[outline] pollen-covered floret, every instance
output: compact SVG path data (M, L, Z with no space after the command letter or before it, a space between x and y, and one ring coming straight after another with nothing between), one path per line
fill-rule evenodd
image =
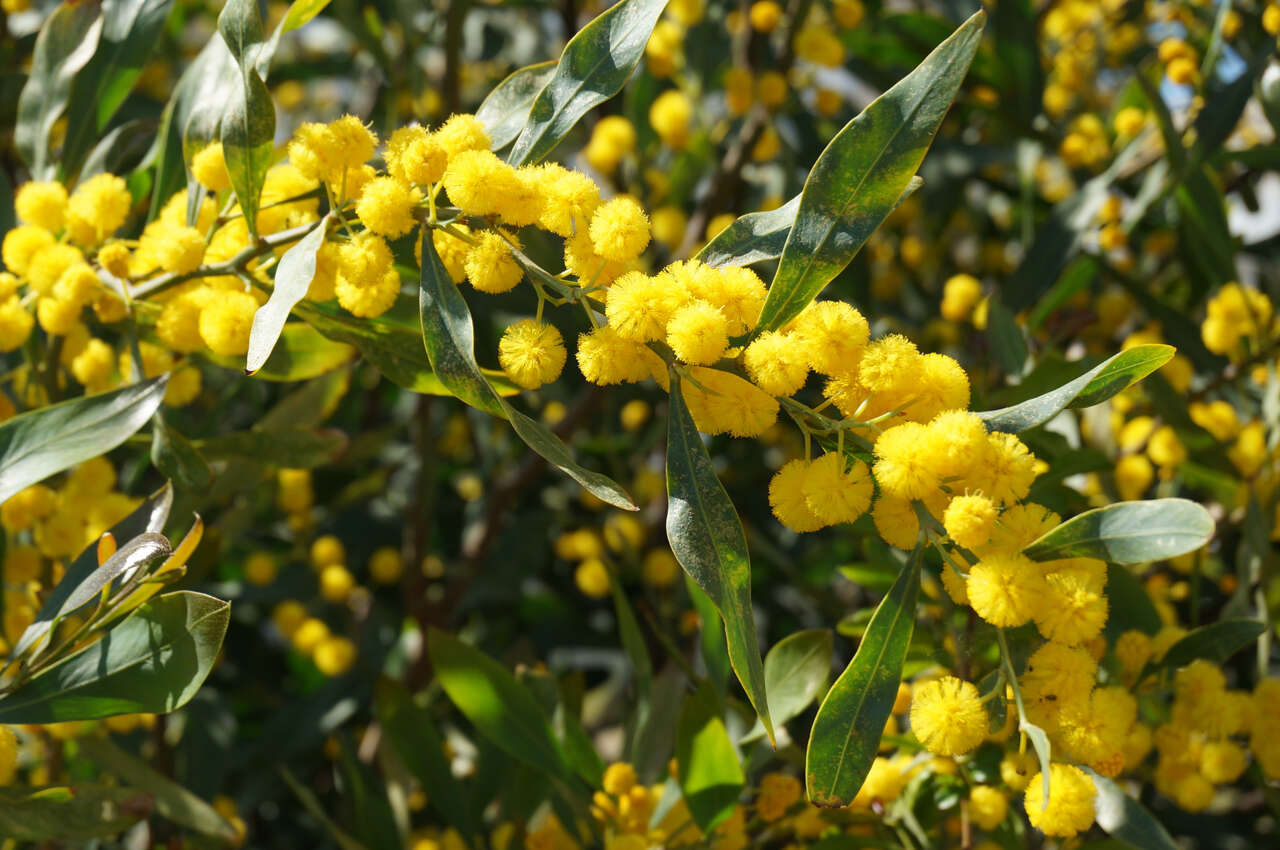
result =
M244 355L248 349L250 331L254 315L258 307L258 302L253 296L245 292L225 291L213 298L201 309L198 327L202 339L214 353L224 356Z
M865 463L857 459L847 459L842 453L830 452L809 464L803 483L803 489L805 501L811 512L825 524L851 523L858 519L870 506L874 488L869 469Z
M651 377L664 382L667 372L663 361L644 344L625 339L610 327L604 326L579 336L576 357L581 372L588 381L601 385L607 385L628 382L639 382Z
M968 752L978 746L986 736L989 721L987 713L981 704L977 687L971 683L949 676L916 684L913 691L910 713L911 729L927 750L939 755L955 755Z
M589 229L590 238L596 252L605 259L625 262L638 256L648 244L650 239L649 221L639 203L633 198L622 196L613 199L599 206L591 218Z
M368 229L379 235L393 239L404 235L416 226L414 211L422 199L421 192L415 187L395 177L376 177L364 186L355 208L357 216Z
M1093 823L1095 814L1094 801L1097 792L1093 783L1085 773L1073 765L1053 764L1050 768L1050 789L1047 807L1045 803L1043 777L1039 772L1031 778L1025 794L1024 803L1028 818L1033 826L1048 835L1069 838L1089 828Z
M72 240L81 245L91 245L100 242L107 236L113 233L124 223L132 206L132 198L124 179L106 172L91 177L79 184L68 200L67 221Z
M720 309L706 302L695 301L679 308L672 315L666 326L666 341L678 359L692 365L711 365L724 356L728 346L728 320Z
M14 198L14 208L20 223L33 225L54 233L61 231L65 223L68 204L68 197L66 189L59 181L31 181L20 186Z
M824 526L823 520L813 513L805 497L804 487L809 465L805 460L798 459L787 462L772 478L769 487L769 502L775 517L785 526L796 532L809 532L818 530Z
M689 411L699 431L710 434L728 434L738 437L757 437L776 421L779 405L775 399L749 382L731 373L699 366L689 368L689 379L681 385Z
M566 352L560 332L552 325L533 319L523 319L509 326L505 331L499 344L499 362L510 378L523 388L533 389L555 380L562 371L566 358Z
M666 327L672 316L689 298L687 291L669 273L652 277L636 271L623 274L611 286L606 304L606 315L610 326L623 338L637 342L648 342L662 339L666 332Z
M230 180L225 161L223 148L221 142L214 142L199 150L192 159L190 166L192 174L196 181L214 193L230 188Z
M495 231L484 231L476 235L477 242L466 255L464 266L467 280L479 291L492 294L505 292L515 287L523 278L524 272L513 256L511 242L517 242L513 234L501 234Z
M790 334L774 331L768 331L761 334L747 346L743 354L743 362L750 378L762 389L774 396L791 396L802 388L807 378L809 370L807 359L801 355L794 339Z

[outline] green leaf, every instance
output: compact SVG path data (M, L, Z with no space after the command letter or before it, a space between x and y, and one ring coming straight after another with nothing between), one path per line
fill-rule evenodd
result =
M741 266L779 258L794 223L801 199L798 195L777 209L743 215L718 234L697 254L696 258L711 266ZM924 184L920 176L913 176L906 189L898 199L894 209Z
M1114 356L1060 387L1042 395L1009 407L976 413L993 432L1017 433L1044 423L1068 407L1075 409L1093 406L1114 396L1161 367L1173 357L1175 348L1160 344L1148 344L1133 347Z
M1149 673L1163 669L1176 670L1196 660L1201 659L1220 665L1237 652L1251 644L1267 631L1267 625L1260 620L1244 618L1222 620L1194 629L1171 646L1158 662L1153 663L1140 679Z
M268 459L271 464L287 468L314 468L330 462L348 446L348 440L344 432L334 429L300 428L261 429L223 434L197 441L198 449L211 460L259 460Z
M173 0L102 0L103 27L100 40L94 56L74 81L67 116L67 129L61 157L61 175L74 175L100 133L105 129L134 86L146 61L159 41L159 36L173 6Z
M703 831L708 833L717 825L730 816L745 783L745 775L736 749L716 708L718 702L705 683L698 691L686 697L677 726L676 749L678 781L688 808L694 820Z
M135 789L86 784L38 789L19 787L0 788L0 837L21 841L40 842L85 841L116 836L152 812L152 800L147 794Z
M450 392L468 404L509 421L517 435L536 453L568 475L591 493L609 504L628 510L638 509L622 487L607 477L579 466L563 442L543 424L514 409L501 398L475 360L473 322L467 304L441 262L428 233L424 231L422 239L422 270L419 302L423 342L435 374Z
M294 322L285 325L268 359L251 377L260 380L284 383L295 383L324 375L351 361L358 353L355 347L325 336L313 326L304 322ZM238 357L221 356L209 351L200 353L203 358L227 369L241 369L244 364Z
M589 110L620 92L641 58L654 27L668 0L621 0L584 27L567 43L553 74L532 103L528 120L516 140L508 159L513 166L534 163L545 158Z
M347 822L351 824L356 834L366 846L376 848L403 846L406 836L401 836L381 774L356 757L350 738L344 735L340 739L341 747L338 765L342 782L343 807L348 813Z
M1109 564L1107 570L1106 596L1109 603L1109 615L1103 632L1111 644L1125 631L1134 629L1153 636L1162 628L1163 623L1143 585L1125 566Z
M28 486L75 465L114 449L148 422L163 398L169 376L164 376L127 386L107 393L79 398L31 411L0 424L0 504Z
M765 681L769 700L770 716L775 724L781 725L795 717L825 692L830 679L833 636L829 629L814 629L797 632L781 640L770 649L764 660ZM758 723L739 743L756 740L764 734L762 724Z
M569 779L571 774L541 706L529 691L505 668L478 650L437 629L430 629L428 637L428 650L437 679L450 699L479 732L511 756L554 777Z
M303 301L294 306L293 313L328 339L350 345L356 349L387 378L399 386L421 394L447 396L454 395L434 372L424 349L421 330L401 321L408 305L407 299L402 299L387 313L372 319L362 319L341 311L336 305ZM520 390L508 381L504 386L500 383L498 391L510 394ZM494 381L500 381L499 373L494 373Z
M421 238L421 275L419 303L423 342L435 374L451 393L466 403L500 418L506 418L506 411L477 364L474 352L474 327L467 303L448 274L434 247L428 229L424 228Z
M818 806L835 807L847 805L857 794L874 760L885 723L890 715L897 692L913 631L920 580L921 548L917 549L909 564L876 609L853 658L821 703L811 731L806 753L806 779L809 799Z
M50 139L53 127L66 110L76 75L92 60L102 34L103 22L98 4L89 2L71 3L58 4L37 35L31 59L31 69L18 100L16 121L13 131L15 148L30 168L34 180L50 179L55 172L50 148Z
M492 90L476 110L475 115L484 125L489 136L492 149L499 150L514 141L527 121L534 100L556 70L557 61L550 60L521 68L511 73Z
M798 315L851 260L871 234L890 213L909 186L964 77L978 47L986 15L979 11L942 43L916 69L871 104L835 136L818 159L807 178L797 214L759 320L758 330L776 330Z
M526 415L498 399L505 411L514 431L531 449L582 486L586 490L610 505L624 510L637 511L638 507L623 488L607 476L584 468L577 464L566 446L545 424Z
M737 513L717 475L683 397L679 374L672 372L666 470L669 501L665 527L671 548L683 568L714 603L724 622L730 660L736 674L772 742L774 734L752 608L750 564L746 537Z
M992 299L989 303L987 335L996 361L1006 375L1018 376L1023 373L1028 355L1028 348L1023 334L1011 312L1000 301Z
M635 679L636 697L643 702L649 699L652 686L653 669L650 655L632 606L618 581L611 576L610 589L615 608L621 642L630 662Z
M464 793L464 786L454 778L444 744L429 710L418 704L400 683L384 678L377 683L375 694L375 709L389 748L423 787L434 789L428 797L428 803L444 821L468 835L475 835L477 825L470 819L471 809Z
M366 850L365 845L353 837L336 824L330 816L330 811L321 803L312 790L298 780L286 768L280 767L282 777L298 799L305 810L323 826L341 850Z
M229 620L229 603L191 590L162 595L141 607L95 643L44 670L0 699L0 723L17 724L85 720L133 713L168 713L188 702L206 678L216 660Z
M272 291L267 301L255 312L250 332L249 346L246 358L245 372L251 375L259 371L268 361L284 329L292 308L305 297L316 273L318 252L324 243L330 218L327 214L315 227L286 251L277 265Z
M227 171L250 233L256 235L256 219L262 186L272 161L275 129L275 110L269 93L255 66L256 49L264 37L256 0L228 0L218 18L218 29L241 70L241 85L231 91L223 106L219 129Z
M732 667L729 657L725 629L722 618L715 604L692 577L686 573L684 577L687 592L699 619L699 653L705 669L707 679L712 685L717 695L723 700Z
M1122 502L1082 513L1049 531L1025 549L1026 556L1040 561L1077 557L1094 558L1117 564L1142 563L1172 558L1199 549L1212 537L1215 528L1213 519L1202 505L1183 499L1160 499L1148 501Z
M200 490L208 486L212 479L212 473L206 461L187 438L167 424L161 412L157 411L153 418L153 437L151 449L151 459L154 466L168 479L176 483L179 488L187 491Z
M553 717L553 724L561 743L561 748L569 765L575 773L593 789L601 789L606 766L603 761L577 715L570 711L562 699L557 705Z
M50 630L53 622L81 607L87 599L94 598L104 585L100 575L107 566L98 564L97 545L96 541L84 549L68 567L63 577L49 594L32 624L22 634L12 652L12 657L20 657ZM123 542L115 555L121 555L137 538L160 537L168 548L168 541L160 535L168 519L173 504L173 489L167 482L162 488L143 501L141 505L109 530L118 543ZM140 546L134 551L140 554L148 548ZM118 574L124 570L111 569L105 572Z
M109 739L87 736L78 740L80 751L103 770L122 780L130 786L151 795L155 805L155 812L166 819L200 833L229 842L235 839L236 833L232 826L209 804L178 783L158 772L144 761L121 749Z
M1178 846L1160 822L1136 800L1129 796L1112 780L1088 770L1097 792L1094 802L1096 823L1110 835L1139 850L1175 850Z
M330 0L294 0L287 12L279 27L280 31L286 33L298 29L312 19L328 6Z
M708 265L718 267L747 265L780 257L795 220L802 197L797 196L775 210L747 214L740 217L714 237L695 257Z

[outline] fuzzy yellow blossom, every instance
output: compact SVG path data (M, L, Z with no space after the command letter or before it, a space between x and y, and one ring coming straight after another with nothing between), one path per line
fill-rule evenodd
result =
M610 594L611 579L607 568L602 561L597 558L591 558L584 561L576 568L574 576L575 583L580 591L586 596L597 599L606 597Z
M995 505L983 495L964 495L952 499L945 512L943 522L947 533L957 545L969 548L975 548L987 543L990 538L997 515Z
M967 274L957 274L947 280L944 285L941 307L941 315L949 321L960 322L967 320L982 297L981 283L974 276Z
M465 151L486 150L490 149L490 140L482 122L471 114L456 114L449 117L433 134L436 141L445 151L451 163L455 156Z
M20 222L42 228L53 233L61 231L65 223L68 205L68 197L65 187L57 181L32 181L20 186L14 197L14 208Z
M192 159L190 166L191 172L196 181L212 192L216 193L230 188L230 178L227 171L223 148L221 142L214 142L199 150Z
M830 452L808 465L802 485L805 502L812 514L826 525L855 522L870 507L874 486L869 469L865 463L857 459L848 460L842 453Z
M803 788L798 779L786 774L774 772L765 775L761 778L756 799L756 813L763 821L770 823L779 820L793 804L799 801L803 793Z
M54 245L55 239L52 233L42 227L31 225L21 225L8 231L0 244L0 258L8 270L19 276L27 276L32 260L44 249Z
M650 242L649 220L638 202L626 195L613 199L599 206L592 216L589 227L591 242L596 252L605 259L623 262L636 258Z
M562 371L567 356L560 332L552 325L533 319L525 319L512 324L505 330L499 345L499 361L502 367L515 383L527 389L533 389L555 380Z
M968 752L978 746L986 737L989 721L987 713L980 701L976 685L950 676L917 684L913 691L910 713L911 729L927 750L938 755L956 755Z
M980 785L972 788L969 795L969 814L974 823L983 829L990 831L996 828L1005 819L1008 809L1008 800L1004 793L997 788L987 785Z
M164 229L163 237L155 241L154 248L156 259L161 269L176 274L183 274L193 271L199 267L205 255L206 245L204 235L193 227L174 225Z
M808 477L808 462L800 459L787 462L771 479L768 494L771 508L776 518L785 526L795 532L808 532L815 531L823 527L825 523L812 511L805 496L805 484Z
M34 326L35 321L31 314L23 307L18 296L14 295L0 301L0 352L7 352L15 350L26 342Z
M736 437L757 437L776 422L779 406L776 400L749 382L731 373L694 365L689 371L690 379L681 385L689 411L699 431L710 434L729 434Z
M1047 590L1044 577L1037 565L1021 555L997 556L981 559L970 571L966 591L971 605L983 620L1001 628L1016 627L1028 621L1046 602Z
M662 339L666 333L666 327L672 316L690 297L675 277L667 273L652 277L638 271L627 273L618 278L610 288L605 307L609 324L620 337L636 342L648 342Z
M792 324L791 330L811 368L816 372L828 376L858 371L869 338L869 328L867 320L857 309L842 301L815 301L806 307Z
M686 95L676 90L668 90L655 99L649 110L649 122L664 144L675 150L681 150L687 145L690 133L690 123L693 112L693 104Z
M596 123L583 155L592 168L607 175L616 169L623 158L634 151L636 143L636 134L633 125L625 118L617 115L604 117Z
M450 201L468 214L481 215L493 215L499 213L509 196L520 191L519 182L514 169L488 150L465 150L451 157L443 178L443 185Z
M1042 775L1038 773L1031 778L1025 793L1024 806L1032 826L1051 836L1069 838L1091 827L1095 816L1094 801L1096 790L1093 783L1085 773L1073 765L1052 764L1050 768L1050 794L1046 805Z
M448 154L438 140L423 127L414 125L397 129L387 141L385 157L388 174L408 184L430 185L439 182L443 175L448 161Z
M122 226L132 206L132 197L123 179L107 172L91 177L79 184L68 200L67 213L67 223L74 241L82 245L96 244Z
M206 345L217 354L225 356L244 355L248 349L250 331L254 315L259 304L248 292L221 292L201 309L198 326L200 335Z
M473 287L482 292L493 294L505 292L515 287L524 276L524 272L513 256L511 243L518 243L513 234L485 231L476 235L476 243L467 254L464 263L467 279Z
M355 645L350 639L340 636L329 636L318 642L312 652L312 658L318 670L326 676L338 676L350 669L357 658L357 649Z
M364 187L355 208L356 214L368 229L379 235L394 239L407 233L417 224L413 212L422 199L421 192L415 187L395 177L376 177Z
M546 163L538 167L536 185L544 200L538 223L544 228L563 237L570 237L579 230L587 228L593 214L600 203L600 189L587 175L566 169L556 163Z
M804 386L809 371L808 360L797 351L796 341L792 335L775 331L766 331L749 344L743 354L743 363L751 380L764 391L776 396L791 396ZM611 291L610 302L614 297Z
M691 365L711 365L724 356L728 346L728 319L718 307L701 301L696 301L679 308L672 315L666 326L666 341L678 359Z
M645 345L628 340L617 334L612 328L605 326L579 336L576 359L583 376L592 383L607 385L628 382L639 382L651 377L665 379L666 368L662 360Z

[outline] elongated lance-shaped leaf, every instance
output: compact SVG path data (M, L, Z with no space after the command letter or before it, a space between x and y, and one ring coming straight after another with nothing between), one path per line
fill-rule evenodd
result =
M1126 794L1117 783L1088 769L1088 773L1097 791L1094 800L1095 818L1099 826L1110 835L1136 850L1175 850L1178 846L1164 827L1139 801Z
M262 186L272 158L275 127L275 111L270 95L255 66L258 47L263 41L262 24L256 0L228 0L218 18L218 29L240 69L241 85L232 91L224 106L219 128L227 172L251 234L257 234L256 219Z
M68 842L90 841L118 836L150 811L152 800L143 790L94 784L75 785L38 788L9 786L0 789L0 837L40 845L64 846Z
M777 209L743 215L714 237L696 256L707 265L720 267L748 265L780 257L795 220L801 197L797 195ZM895 205L895 209L924 184L922 178L914 175Z
M668 0L621 0L588 24L568 42L552 76L533 101L527 122L516 140L508 159L513 166L534 163L545 158L589 110L620 92L641 58L657 21Z
M923 548L918 546L908 566L904 569L877 608L864 633L854 657L822 701L814 721L806 751L806 786L810 801L819 806L836 807L847 805L858 793L873 763L882 734L896 696L913 631Z
M170 712L190 701L213 667L229 621L229 603L197 592L181 591L156 598L109 631L96 642L34 676L0 700L0 724L38 724L102 718L121 714Z
M118 578L125 582L138 570L159 562L170 554L172 548L168 540L160 533L146 532L126 542L95 570L81 580L76 580L68 584L71 590L49 617L42 616L46 613L43 609L40 616L24 631L17 644L19 651L32 646L48 633L56 622L78 610L98 598L101 592Z
M773 210L747 214L740 217L714 237L697 255L697 259L711 266L740 266L773 259L780 257L795 220L802 198L798 195L785 204Z
M156 770L143 760L123 750L109 739L86 736L78 740L80 751L104 771L122 780L132 787L150 794L155 804L155 812L170 821L227 842L236 840L236 830L212 806L181 785Z
M100 41L93 58L74 82L67 114L67 130L62 152L60 169L63 176L74 174L99 135L123 103L141 74L143 66L158 42L158 37L173 6L173 0L102 0L103 27Z
M678 721L676 739L676 760L680 787L693 819L703 831L708 832L731 815L745 782L745 776L737 751L728 734L723 720L718 711L719 703L707 682L700 689L686 698Z
M96 541L84 549L71 563L63 577L49 594L32 624L22 634L12 652L12 657L21 657L50 629L53 621L78 606L69 607L68 602L82 584L93 583L99 569L98 542ZM116 543L150 535L158 536L167 523L173 502L173 488L167 483L132 512L109 530Z
M207 488L212 479L212 472L205 459L187 438L166 422L162 412L158 410L153 417L153 436L151 448L151 459L154 466L168 479L186 492Z
M1245 618L1223 619L1194 629L1171 646L1159 660L1149 663L1138 679L1162 669L1175 670L1199 659L1206 660L1216 665L1221 665L1237 652L1251 644L1267 631L1266 624L1260 620Z
M551 60L517 69L503 80L488 94L474 114L482 122L489 136L491 149L498 150L514 141L527 122L533 102L557 68L557 61Z
M429 233L424 229L421 243L422 260L420 307L423 342L435 374L452 393L470 405L510 421L517 435L535 452L576 481L594 495L608 503L627 510L637 510L637 506L622 487L604 475L586 469L575 462L569 450L560 439L543 424L514 409L501 398L475 360L473 322L468 306L447 272L435 249Z
M246 374L254 374L266 363L282 333L289 315L294 306L304 298L316 274L318 252L324 243L330 217L326 216L305 236L289 248L281 258L274 275L272 292L267 301L255 313L251 328L245 367Z
M942 43L916 69L871 104L835 136L817 160L806 181L797 214L759 320L758 330L776 330L798 315L847 264L897 204L915 174L962 81L978 47L986 15L979 11Z
M450 699L479 732L512 757L554 777L570 779L572 774L556 741L545 713L533 695L504 667L480 651L439 630L431 629L428 636L428 650L437 679Z
M1110 358L1064 385L1040 396L1009 407L976 413L993 432L1016 433L1027 430L1051 419L1065 408L1079 409L1093 406L1114 396L1161 367L1175 355L1175 348L1161 344L1147 344L1133 347Z
M435 721L427 708L416 703L410 693L400 683L384 678L377 683L375 694L375 710L385 736L384 741L407 770L426 788L433 788L434 792L427 801L442 819L468 836L474 835L478 827L471 818L472 808L467 804L466 786L456 780L445 752L444 740L436 729Z
M76 75L90 62L98 46L103 22L98 4L89 2L58 4L41 29L33 48L31 70L19 97L14 132L15 147L28 165L34 179L48 179L54 174L54 165L49 148L53 127L67 107Z
M714 603L724 622L731 665L772 742L774 735L752 607L750 564L746 537L738 515L716 473L684 398L680 376L673 371L671 377L666 475L669 501L665 527L672 550L683 568Z
M1188 500L1171 498L1145 501L1121 502L1082 513L1047 532L1024 550L1028 557L1040 561L1078 557L1094 558L1117 564L1143 563L1172 558L1199 549L1213 537L1215 525L1211 516L1203 506Z
M781 725L792 719L823 694L830 680L833 637L829 629L814 629L794 633L775 644L766 655L764 662L766 686L769 697L771 718L775 724ZM755 740L764 735L763 727L758 721L754 728L738 742L743 743Z
M79 398L31 411L0 424L0 505L21 490L56 473L109 451L122 443L147 423L161 402L168 380L168 374L98 395Z

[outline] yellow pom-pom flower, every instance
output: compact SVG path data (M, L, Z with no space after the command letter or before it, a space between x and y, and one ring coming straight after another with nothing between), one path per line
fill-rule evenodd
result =
M691 365L710 365L723 357L728 347L728 320L719 308L702 301L696 301L679 308L673 313L666 327L666 341L678 359Z
M243 292L220 292L217 298L212 298L201 310L198 325L200 335L204 342L214 353L224 356L244 355L248 349L250 331L258 303L253 296Z
M494 294L505 292L515 287L523 279L524 271L512 256L511 243L516 241L512 234L505 234L507 238L494 231L485 231L478 234L476 243L467 254L464 264L467 279L478 291Z
M34 325L34 318L22 305L19 296L13 295L0 302L0 352L7 352L15 350L24 344L29 337Z
M567 355L560 332L552 325L533 319L523 319L509 326L505 331L499 344L499 362L510 378L521 387L533 389L555 380L561 374Z
M791 396L803 387L809 372L808 360L798 349L795 338L790 334L774 331L767 331L759 336L748 345L743 354L743 363L750 377L760 388L774 396Z
M196 181L214 193L220 192L230 188L230 178L227 171L223 148L221 142L214 142L201 149L191 160L191 172Z
M68 200L67 217L73 240L82 245L95 244L114 232L124 223L132 206L132 197L124 180L116 175L103 173L91 177L79 184Z
M693 113L693 105L687 96L678 90L668 90L655 99L649 110L649 121L654 130L666 146L674 150L681 150L687 145L690 134L690 124Z
M1083 771L1073 765L1053 764L1050 768L1050 794L1046 804L1042 774L1038 773L1032 777L1025 792L1024 806L1031 825L1048 835L1065 838L1070 838L1091 827L1095 816L1094 799L1097 793L1093 783Z
M857 372L869 338L869 326L864 316L852 306L840 301L814 301L793 322L792 330L802 349L803 354L815 372L829 376Z
M665 381L666 366L661 359L645 345L621 337L613 328L605 326L579 336L576 359L583 376L590 382L601 385L608 385L629 382L639 382L651 377Z
M650 239L649 221L639 203L631 197L622 196L611 200L601 205L592 216L589 228L589 233L594 250L604 259L625 262L638 256L648 244Z
M811 512L826 525L854 522L870 507L874 487L869 468L860 460L846 458L842 453L830 452L808 465L803 483L804 500Z
M353 665L357 657L357 649L354 643L348 638L339 636L329 636L318 642L313 649L312 658L318 670L326 676L338 676L350 669Z
M42 227L34 225L20 225L7 232L0 246L0 258L9 271L19 276L25 277L35 256L47 248L54 245L56 241L52 233Z
M710 434L729 434L736 437L757 437L776 422L779 406L775 399L749 382L731 373L694 365L688 372L692 380L682 383L684 398L698 430Z
M437 142L446 153L451 164L455 156L466 151L485 150L490 149L490 140L482 122L471 114L456 114L451 116L433 134Z
M808 461L797 459L787 463L772 477L769 487L769 502L775 517L784 525L794 531L801 533L815 531L823 527L825 523L811 510L805 495L805 483L808 476Z
M970 571L966 589L970 604L983 620L1001 628L1016 627L1026 622L1046 604L1053 604L1048 600L1045 579L1038 566L1022 555L1003 556L997 555L980 560Z
M26 182L18 190L14 198L14 208L20 222L42 228L53 233L61 231L65 223L68 205L68 197L65 187L57 181Z
M545 199L538 222L543 228L566 238L588 227L591 217L600 203L600 189L587 175L566 169L556 163L547 163L540 166L536 176L537 186Z
M916 685L913 691L910 713L911 729L924 746L932 753L947 756L963 754L977 747L986 737L990 718L981 703L976 685L950 676L945 676Z
M688 299L688 293L671 274L662 274L651 277L639 271L623 274L610 287L606 304L606 316L610 325L622 338L637 342L648 342L662 339L666 333L666 327L672 316Z
M368 229L379 235L393 239L408 233L417 223L413 212L422 199L421 192L415 187L395 177L376 177L364 186L355 208L357 216Z
M448 155L438 139L421 126L414 125L397 129L388 140L384 156L389 175L409 184L429 185L439 182L446 168Z
M443 185L451 202L468 214L485 216L499 213L509 196L522 191L515 170L488 150L467 150L451 156L443 178Z
M983 495L965 495L955 497L948 505L943 518L943 524L948 534L957 545L971 549L987 543L990 538L997 515L995 505Z

